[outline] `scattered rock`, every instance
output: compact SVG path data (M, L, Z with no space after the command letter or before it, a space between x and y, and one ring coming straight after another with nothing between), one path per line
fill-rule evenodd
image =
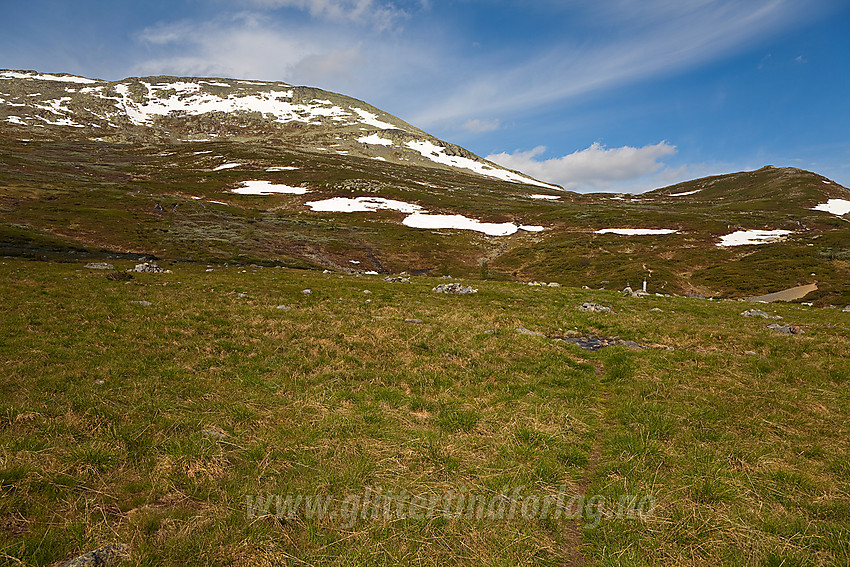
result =
M136 272L147 273L172 273L172 270L167 270L160 267L154 262L143 262L145 263L136 264L134 268L130 271Z
M767 319L782 319L782 317L777 315L773 315L769 314L762 310L756 309L751 309L739 314L746 317L761 317Z
M646 348L634 341L630 340L623 340L616 337L607 337L583 336L581 337L567 337L555 339L559 341L574 344L581 348L590 351L595 351L612 346L625 346L631 348L636 348L641 349Z
M105 384L105 380L101 379L98 379L94 381L94 384L99 385L101 385Z
M561 287L561 284L557 282L550 282L548 285L548 287Z
M304 289L303 291L302 289L302 294L306 295L310 295L313 293L311 289Z
M287 311L291 309L292 308L284 304L281 304L277 306L276 309L281 310Z
M135 301L130 301L131 304L142 306L149 306L154 305L150 302L145 300L133 300Z
M237 293L236 297L239 298L243 298L247 297L247 294L245 293L239 292L241 293Z
M649 310L652 312L662 312L662 309L655 307L657 308L653 308Z
M749 350L744 352L745 355L750 355L750 356L758 354L755 351Z
M423 324L424 322L423 320L415 318L407 318L403 321L406 323L413 324Z
M850 305L846 305L842 310L842 312L850 312Z
M531 336L539 336L544 337L547 336L543 333L532 331L528 329L521 327L520 327L516 329L518 333Z
M695 293L690 293L683 296L687 298L702 299L706 299L706 298L703 294Z
M104 270L114 270L115 266L111 264L107 263L99 262L93 262L85 265L84 267L89 269Z
M215 270L211 268L209 268L204 271L206 272L212 272Z
M798 326L785 324L786 325L782 325L774 323L776 324L767 325L767 329L768 328L785 335L799 334L803 333L802 328Z
M612 308L605 306L592 302L586 302L576 308L583 312L595 312L616 313Z
M372 292L371 291L367 289L368 290L363 290L363 294L372 294Z
M473 294L478 292L478 289L473 288L470 286L464 286L458 283L449 283L445 284L440 284L431 290L438 293L453 294Z
M484 333L487 334L493 335L494 334L498 334L498 330L494 329L488 329L490 330L485 330Z
M130 557L129 548L126 544L109 544L84 554L61 565L60 567L108 567L116 564Z
M384 281L391 283L411 283L410 277L406 273L402 273L397 276L385 276Z

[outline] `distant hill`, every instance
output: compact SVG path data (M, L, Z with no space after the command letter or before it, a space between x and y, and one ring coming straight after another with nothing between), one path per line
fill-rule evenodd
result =
M125 254L179 261L280 264L310 268L548 281L613 289L640 287L645 278L650 292L745 297L818 281L819 290L805 300L850 303L850 191L828 179L799 169L771 167L690 181L638 195L576 194L495 165L458 146L436 138L364 102L315 88L221 78L146 77L113 82L30 71L0 71L0 254L64 260Z

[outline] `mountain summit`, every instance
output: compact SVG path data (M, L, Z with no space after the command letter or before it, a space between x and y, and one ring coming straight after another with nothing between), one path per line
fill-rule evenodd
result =
M560 188L489 162L463 148L440 140L360 100L310 87L294 86L284 83L215 78L143 77L110 82L69 75L0 70L0 119L26 136L90 139L111 142L191 142L221 140L297 141L302 147L396 162L410 162L427 167L462 169L486 177L556 189Z

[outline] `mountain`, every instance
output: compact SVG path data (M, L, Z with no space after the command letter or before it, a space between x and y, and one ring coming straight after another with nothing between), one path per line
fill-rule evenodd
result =
M57 137L119 143L153 143L197 142L223 139L272 143L297 142L303 147L400 163L405 162L441 169L459 168L487 177L559 189L489 162L458 146L441 141L395 117L356 99L310 87L298 87L280 82L162 77L129 78L118 82L101 81L70 75L43 74L32 71L0 71L0 120L11 126L13 132L38 139Z
M323 269L550 281L615 289L647 283L650 292L744 297L817 281L820 290L807 297L824 303L850 302L849 190L819 175L798 169L770 167L691 181L638 195L576 194L495 165L458 146L440 140L365 102L314 88L222 78L146 77L113 82L30 71L0 71L0 253L57 259L127 256L218 263L259 263Z

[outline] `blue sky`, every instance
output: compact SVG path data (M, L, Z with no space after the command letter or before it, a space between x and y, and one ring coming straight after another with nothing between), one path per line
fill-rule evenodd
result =
M63 72L111 80L154 74L235 77L310 85L354 96L392 113L429 132L503 164L577 191L640 191L706 175L758 168L768 164L809 169L850 187L850 3L845 0L197 0L100 1L0 0L0 68Z

